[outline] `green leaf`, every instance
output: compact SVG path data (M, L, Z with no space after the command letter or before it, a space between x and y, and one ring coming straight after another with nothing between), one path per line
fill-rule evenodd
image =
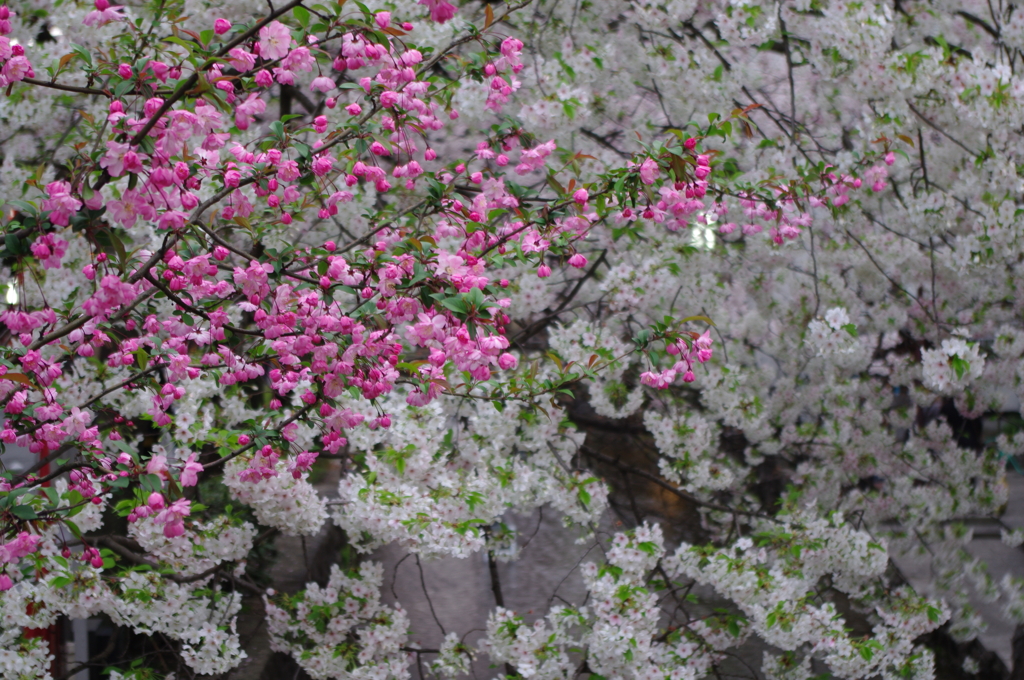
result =
M851 323L841 326L841 329L845 331L853 337L858 337L858 332L855 325Z
M173 36L164 37L164 41L179 45L187 50L190 55L196 45L177 36Z
M20 519L27 520L34 520L39 518L33 507L26 505L19 505L12 508L11 511L14 515Z
M144 490L151 492L159 491L162 487L161 479L158 475L152 474L144 474L139 477L139 481Z
M954 356L950 358L949 363L957 375L957 379L962 379L963 375L970 369L970 363L958 356Z
M458 297L451 298L446 298L441 300L441 304L445 307L457 313L466 314L468 310L464 300Z
M65 518L64 523L71 532L74 537L80 539L82 535L80 529L77 524L70 520L66 519Z

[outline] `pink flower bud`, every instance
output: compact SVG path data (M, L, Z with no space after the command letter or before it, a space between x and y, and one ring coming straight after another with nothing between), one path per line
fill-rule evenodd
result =
M273 76L269 71L264 69L258 72L255 77L256 84L260 87L266 88L273 85Z
M582 188L575 191L573 195L573 199L578 205L582 205L586 204L589 198L588 190Z
M568 262L572 267L577 268L584 268L587 264L587 258L581 254L577 253L570 257Z
M546 278L550 276L552 272L549 266L543 263L538 269L537 273L538 277L542 278Z
M217 18L214 23L214 30L216 35L222 35L226 33L231 29L232 25L230 21L224 18Z
M390 12L385 11L381 11L376 14L374 18L377 25L382 29L387 28L390 24L391 17Z
M251 438L247 435L243 434L238 436L238 441L239 445L244 446L248 445L251 441Z
M507 370L515 368L517 366L518 362L517 358L513 355L509 353L503 353L498 360L499 367L503 370Z
M121 63L118 68L118 73L120 77L124 79L128 79L132 77L133 73L132 69L130 65L126 63Z

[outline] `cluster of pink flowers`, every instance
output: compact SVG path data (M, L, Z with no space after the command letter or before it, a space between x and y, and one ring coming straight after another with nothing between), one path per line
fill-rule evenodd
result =
M7 5L1 5L0 10L0 87L6 87L11 84L29 78L33 78L35 74L31 63L25 55L25 51L22 45L13 43L5 36L12 31L11 19L14 15Z
M154 492L149 495L146 505L141 505L134 508L128 518L131 523L152 515L157 523L163 525L163 533L166 538L173 538L185 533L184 518L191 514L191 501L182 497L168 504L162 493Z
M12 540L4 544L0 544L0 565L17 564L21 558L28 556L37 550L41 537L22 531ZM8 590L12 587L12 581L6 573L0 573L0 592Z
M123 20L124 16L121 12L124 8L121 6L113 5L107 0L94 0L94 5L95 9L87 14L83 21L84 25L92 27L99 27L115 21Z
M526 66L521 62L520 58L523 48L523 42L510 36L502 42L500 48L501 57L484 67L484 74L490 78L488 94L485 107L499 114L505 104L507 104L512 94L520 88L521 84L515 76Z
M677 377L681 375L684 383L691 383L696 379L693 370L694 363L704 363L710 360L712 356L712 341L709 330L692 339L689 343L681 339L674 342L667 343L666 352L677 359L673 366L660 372L647 370L641 374L641 383L645 385L659 389L665 389L672 385Z

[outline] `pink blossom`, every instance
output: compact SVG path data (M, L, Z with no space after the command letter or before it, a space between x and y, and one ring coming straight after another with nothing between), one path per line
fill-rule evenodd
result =
M184 525L183 518L190 515L190 500L182 498L175 501L156 516L155 521L164 525L163 535L168 538L172 538L184 534Z
M456 12L456 8L445 0L419 0L419 4L427 6L430 12L430 16L432 20L438 23L444 23L453 18Z
M165 456L161 455L155 455L148 460L146 468L147 474L151 474L159 476L161 479L166 480L170 479L168 471L167 460Z
M290 30L283 24L275 20L260 29L259 36L260 55L266 60L275 60L283 58L287 55L292 42Z
M648 158L641 164L639 169L641 180L645 185L652 185L660 174L660 168L655 160Z
M241 130L246 130L257 115L262 114L266 109L266 102L260 98L259 93L250 93L245 101L238 105L235 110L235 125Z
M61 259L65 253L68 245L67 241L58 238L52 234L43 234L33 243L30 248L34 256L40 261L44 268L49 269L58 269L61 265Z
M36 551L41 540L41 536L30 534L27 532L23 531L18 534L16 538L5 544L0 544L0 564L10 563L17 564L20 559Z
M82 23L87 26L96 28L124 18L120 11L124 8L121 6L113 6L109 4L108 0L95 0L95 10L91 11L82 19Z
M156 211L140 191L131 189L124 192L121 200L112 200L107 203L108 212L114 220L126 227L133 227L139 217L148 221L156 218Z
M336 88L336 84L331 78L324 76L320 76L312 80L310 87L311 91L325 93L329 92Z
M200 463L196 462L196 453L192 452L189 456L185 463L180 476L180 482L183 487L190 486L195 486L198 482L198 474L203 471L203 467Z

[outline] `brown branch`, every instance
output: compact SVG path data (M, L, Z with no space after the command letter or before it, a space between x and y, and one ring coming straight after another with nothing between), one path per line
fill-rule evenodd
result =
M112 97L111 93L106 91L68 85L64 85L54 82L50 82L34 79L36 78L25 78L21 81L27 83L34 85L58 90L90 95L100 95L108 97Z

